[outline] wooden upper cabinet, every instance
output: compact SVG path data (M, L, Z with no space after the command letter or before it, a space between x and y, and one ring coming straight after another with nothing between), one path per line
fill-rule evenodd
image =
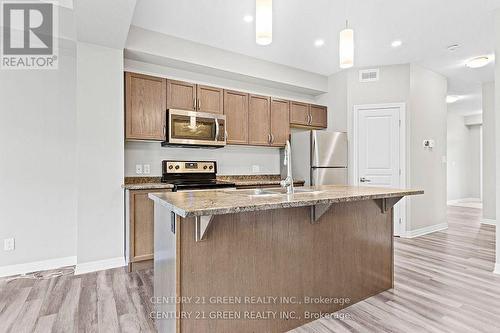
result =
M326 128L327 126L327 107L325 106L314 105L310 105L310 112L311 116L310 125L314 127Z
M246 93L228 90L224 90L224 113L226 116L227 142L229 144L248 144L248 121L249 95Z
M266 145L266 146L270 144L270 97L254 95L249 95L249 115L248 128L249 144L252 145Z
M290 103L290 124L301 125L305 126L309 125L310 114L309 109L309 104L298 102L293 101L291 102Z
M224 113L223 112L223 89L207 86L197 85L197 111L204 112L220 114Z
M127 72L125 74L125 138L136 140L164 140L164 129L166 117L166 79L139 74Z
M271 146L284 146L289 138L289 124L290 102L286 100L271 98L271 114L270 118L271 138Z
M178 109L196 111L196 101L197 85L192 83L180 81L171 80L167 80L167 109Z

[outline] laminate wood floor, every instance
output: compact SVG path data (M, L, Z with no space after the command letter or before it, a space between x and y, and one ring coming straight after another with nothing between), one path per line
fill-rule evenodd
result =
M448 212L449 229L413 239L395 239L395 288L356 304L333 315L342 319L323 318L291 331L295 333L362 332L500 332L500 275L493 275L495 235L493 226L479 225L481 210L469 208L449 207ZM68 275L47 279L30 279L24 278L0 279L0 332L155 332L153 321L148 318L152 307L150 301L153 291L153 270L147 270L130 273L121 268L77 276Z

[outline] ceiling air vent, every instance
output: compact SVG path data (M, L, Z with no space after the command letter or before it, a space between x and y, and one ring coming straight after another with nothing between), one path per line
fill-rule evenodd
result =
M360 70L359 73L359 78L360 82L374 82L379 80L379 69L369 69L365 70Z

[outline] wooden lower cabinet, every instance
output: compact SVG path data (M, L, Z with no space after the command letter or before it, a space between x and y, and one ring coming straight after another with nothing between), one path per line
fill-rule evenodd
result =
M129 271L133 271L141 269L150 268L153 266L154 251L154 202L148 198L148 193L169 192L171 190L156 190L129 190L129 245Z

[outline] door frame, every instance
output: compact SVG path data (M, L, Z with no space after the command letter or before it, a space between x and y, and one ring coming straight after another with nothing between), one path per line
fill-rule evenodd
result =
M352 133L350 140L349 149L352 152L350 161L352 166L350 174L353 176L349 179L352 185L359 186L358 162L358 152L359 148L358 137L359 125L358 116L360 110L389 109L399 109L399 115L400 124L399 129L399 169L401 170L399 178L399 188L406 188L407 183L406 179L406 103L385 103L383 104L372 104L354 105L352 116L348 118L348 123L349 133ZM394 211L394 219L393 223L394 227L394 235L404 237L406 233L407 229L408 216L407 211L406 199L404 197L399 204L399 212ZM397 219L401 219L401 222L398 229L396 223Z

